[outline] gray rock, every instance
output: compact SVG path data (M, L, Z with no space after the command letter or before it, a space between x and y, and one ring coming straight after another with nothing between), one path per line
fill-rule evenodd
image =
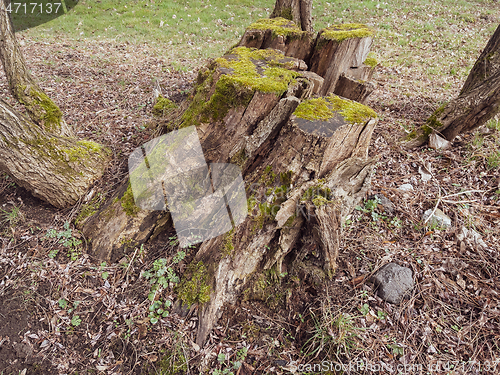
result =
M384 212L388 214L389 216L393 216L395 207L393 203L386 197L382 194L376 194L369 197L369 199L372 199L377 198L380 202L380 204L383 208Z
M447 228L451 227L452 223L450 218L442 211L440 209L436 209L434 213L430 219L426 220L428 219L431 214L433 210L434 209L430 209L426 211L425 211L423 215L422 219L424 222L427 220L427 224L428 226L435 227Z
M398 304L406 297L414 286L414 283L412 275L412 270L406 267L403 267L395 263L388 263L377 271L377 272L371 279L377 289L378 295L387 302Z
M410 184L405 184L401 185L398 189L401 191L413 191L414 189L412 185Z

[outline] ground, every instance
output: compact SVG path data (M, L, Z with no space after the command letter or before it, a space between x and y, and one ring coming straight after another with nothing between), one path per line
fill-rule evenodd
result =
M379 159L370 194L346 222L338 270L331 281L316 280L313 269L298 283L285 275L270 274L262 283L268 291L258 302L249 298L227 307L204 348L195 345L196 304L187 311L174 304L168 316L149 311L151 286L143 272L154 269L157 258L167 259L157 267L182 272L195 250L190 249L183 260L179 256L173 233L163 233L155 242L136 249L117 264L103 264L86 252L86 241L73 224L82 205L61 211L41 202L2 175L0 182L1 247L0 252L0 374L95 374L146 374L223 373L247 374L288 373L296 366L309 373L319 372L311 366L325 360L355 366L352 374L384 373L373 366L385 364L385 374L406 365L407 374L420 374L417 364L433 374L497 373L500 366L500 270L499 257L500 199L498 122L493 122L475 134L461 135L449 151L436 151L425 147L406 151L396 141L415 124L423 123L440 103L457 95L464 80L456 75L423 75L421 66L412 71L412 61L398 65L383 63L376 68L375 81L378 87L366 103L381 116L369 152ZM194 69L176 69L154 46L113 41L59 39L48 44L41 40L20 36L27 62L49 96L61 107L66 119L80 137L101 143L113 150L113 161L93 190L96 198L113 191L127 174L127 154L151 137L155 122L152 113L154 80L158 78L165 97L179 103L189 92L202 61L188 62ZM412 268L417 283L411 298L401 306L390 305L378 298L365 277L388 260ZM422 212L437 205L452 218L452 229L425 227ZM486 245L456 241L461 228L477 229ZM15 105L8 92L5 77L0 72L0 96ZM391 214L372 195L385 195L395 206ZM165 307L174 300L175 288L171 287L161 297ZM434 178L425 183L418 171L423 168L431 169ZM437 51L420 49L418 58L427 59ZM415 190L405 193L397 189L404 183L411 183ZM478 19L474 27L485 29L487 21ZM475 59L472 54L460 69Z

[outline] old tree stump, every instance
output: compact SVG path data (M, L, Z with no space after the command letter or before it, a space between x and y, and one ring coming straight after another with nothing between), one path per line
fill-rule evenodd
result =
M327 39L323 30L314 42L309 33L301 31L290 21L276 18L257 23L272 25L267 29L250 26L239 45L201 70L191 97L177 108L170 108L158 135L194 125L207 163L232 163L240 166L245 184L248 216L228 233L203 241L192 257L176 290L181 305L199 304L198 344L202 346L221 313L225 303L233 303L242 295L248 299L264 299L262 285L269 269L279 275L285 272L297 278L310 277L319 282L332 276L336 269L343 221L368 190L374 160L368 159L368 149L374 128L378 120L375 112L363 104L335 95L340 75L367 80L373 71L373 67L365 63L371 41L371 32L364 26L354 25L333 27ZM83 223L83 231L92 241L93 248L101 258L117 260L129 251L131 242L136 246L172 224L167 211L148 211L135 206L131 187L125 181L123 186L98 212ZM274 45L272 49L256 49L263 46ZM335 39L337 30L341 30L341 38ZM290 304L289 297L279 303Z

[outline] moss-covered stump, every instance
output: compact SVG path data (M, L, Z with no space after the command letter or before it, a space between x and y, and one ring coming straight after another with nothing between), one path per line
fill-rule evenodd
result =
M18 185L23 187L36 196L59 208L65 208L74 204L85 194L89 188L102 174L109 158L109 151L97 143L89 141L81 141L71 138L56 136L41 129L34 124L30 120L0 99L0 170L4 171L15 180Z
M270 18L274 18L278 17L287 19L295 22L301 30L312 32L313 31L312 18L312 0L277 0L274 8Z
M280 51L286 56L290 56L302 60L307 60L311 54L314 43L314 35L312 32L302 31L294 22L284 18L279 17L270 19L261 19L251 25L247 28L238 45L239 46L261 49L273 48Z
M350 68L361 67L367 58L372 42L373 31L366 26L361 24L341 24L339 25L334 25L320 31L318 34L313 52L310 61L310 70L321 76L325 79L321 94L325 95L334 91L338 80L341 74Z
M89 243L92 254L98 259L113 262L120 260L123 256L132 253L134 249L142 244L152 237L156 236L159 232L172 225L169 213L165 211L153 211L143 210L136 206L128 177L115 192L96 212L92 212L90 216L84 220L80 226L85 237L89 239Z
M369 95L374 91L375 87L373 83L357 79L352 78L346 75L346 73L342 73L340 76L334 91L335 94L348 99L356 101L363 104L365 103Z
M340 250L341 225L346 216L362 198L369 187L370 177L373 161L367 159L368 147L377 118L376 113L364 105L333 96L303 101L279 130L267 131L266 140L253 147L242 164L247 189L249 217L229 234L204 242L192 262L204 264L209 276L211 292L210 299L200 310L197 343L202 345L222 310L224 303L233 303L263 271L275 268L278 274L293 269L295 256L287 257L291 252L303 254L317 248L321 264L320 271L325 279L334 274L337 266L337 256ZM263 131L257 127L252 136L260 135ZM293 102L294 98L286 98L281 101Z

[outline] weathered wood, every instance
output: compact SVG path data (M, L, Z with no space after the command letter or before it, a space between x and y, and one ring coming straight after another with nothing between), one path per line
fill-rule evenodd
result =
M316 235L317 243L323 254L325 275L331 275L335 272L341 232L341 223L347 214L362 197L368 188L373 161L366 158L370 138L377 120L375 113L366 107L337 97L305 100L278 133L268 131L269 137L257 147L247 139L252 146L252 151L243 166L245 182L249 188L251 216L228 237L203 243L193 262L202 262L209 271L212 298L200 309L200 322L198 327L197 342L201 346L220 313L224 303L235 301L243 289L247 287L252 274L261 272L275 265L279 266L276 272L282 272L281 266L286 255L296 247L301 230L321 229ZM353 120L354 113L360 115Z
M325 79L322 89L321 96L334 92L338 80L341 74L351 68L360 67L367 58L372 42L372 37L373 33L369 28L364 25L354 24L344 24L340 25L334 25L320 31L316 40L315 46L309 63L311 71L316 73Z
M336 85L334 92L335 94L358 102L364 104L370 94L374 91L375 87L373 83L352 78L347 76L346 73L342 73L339 78Z
M198 134L207 162L225 163L229 161L242 166L248 157L245 153L245 138L250 137L258 143L254 134L260 133L265 126L259 124L268 124L278 132L286 119L277 124L272 122L276 120L273 111L287 118L295 108L287 106L284 115L279 108L280 99L295 96L311 95L310 83L298 73L285 68L296 66L297 59L286 57L277 51L271 50L261 51L240 47L227 54L200 71L194 91L194 96L172 113L172 118L157 132L158 136L172 130L193 125L197 126ZM131 247L124 240L136 245L141 243L157 230L158 226L154 218L159 212L141 210L135 205L130 191L123 202L124 187L115 195L109 198L104 206L83 225L83 233L92 240L92 252L102 260L118 259ZM265 133L258 137L266 137Z
M0 99L0 169L9 175L18 185L23 187L36 196L59 208L63 208L73 205L84 195L95 180L101 177L109 157L108 151L96 143L89 141L79 141L75 139L51 134L41 129L5 102Z
M27 67L19 45L16 39L9 12L6 10L6 1L0 1L0 56L8 82L11 93L20 103L24 105L28 114L33 122L37 124L43 129L57 135L70 137L74 134L64 120L63 115L59 108L45 93L39 86Z
M356 67L352 67L346 70L345 75L348 77L358 80L367 81L371 81L375 70L375 66L371 66L364 64L360 65L362 66Z
M494 33L472 69L458 97L437 109L423 125L402 139L403 145L408 148L418 147L427 142L430 134L434 132L439 133L450 142L459 134L473 130L483 125L500 111L500 25Z
M274 8L270 18L282 17L283 18L294 21L300 28L302 30L311 32L313 31L312 18L312 0L277 0Z
M247 28L238 45L244 47L262 49L270 48L281 51L286 56L290 56L302 60L306 60L310 57L314 43L314 33L300 30L294 22L283 18L273 18L271 19L261 19L254 23Z

